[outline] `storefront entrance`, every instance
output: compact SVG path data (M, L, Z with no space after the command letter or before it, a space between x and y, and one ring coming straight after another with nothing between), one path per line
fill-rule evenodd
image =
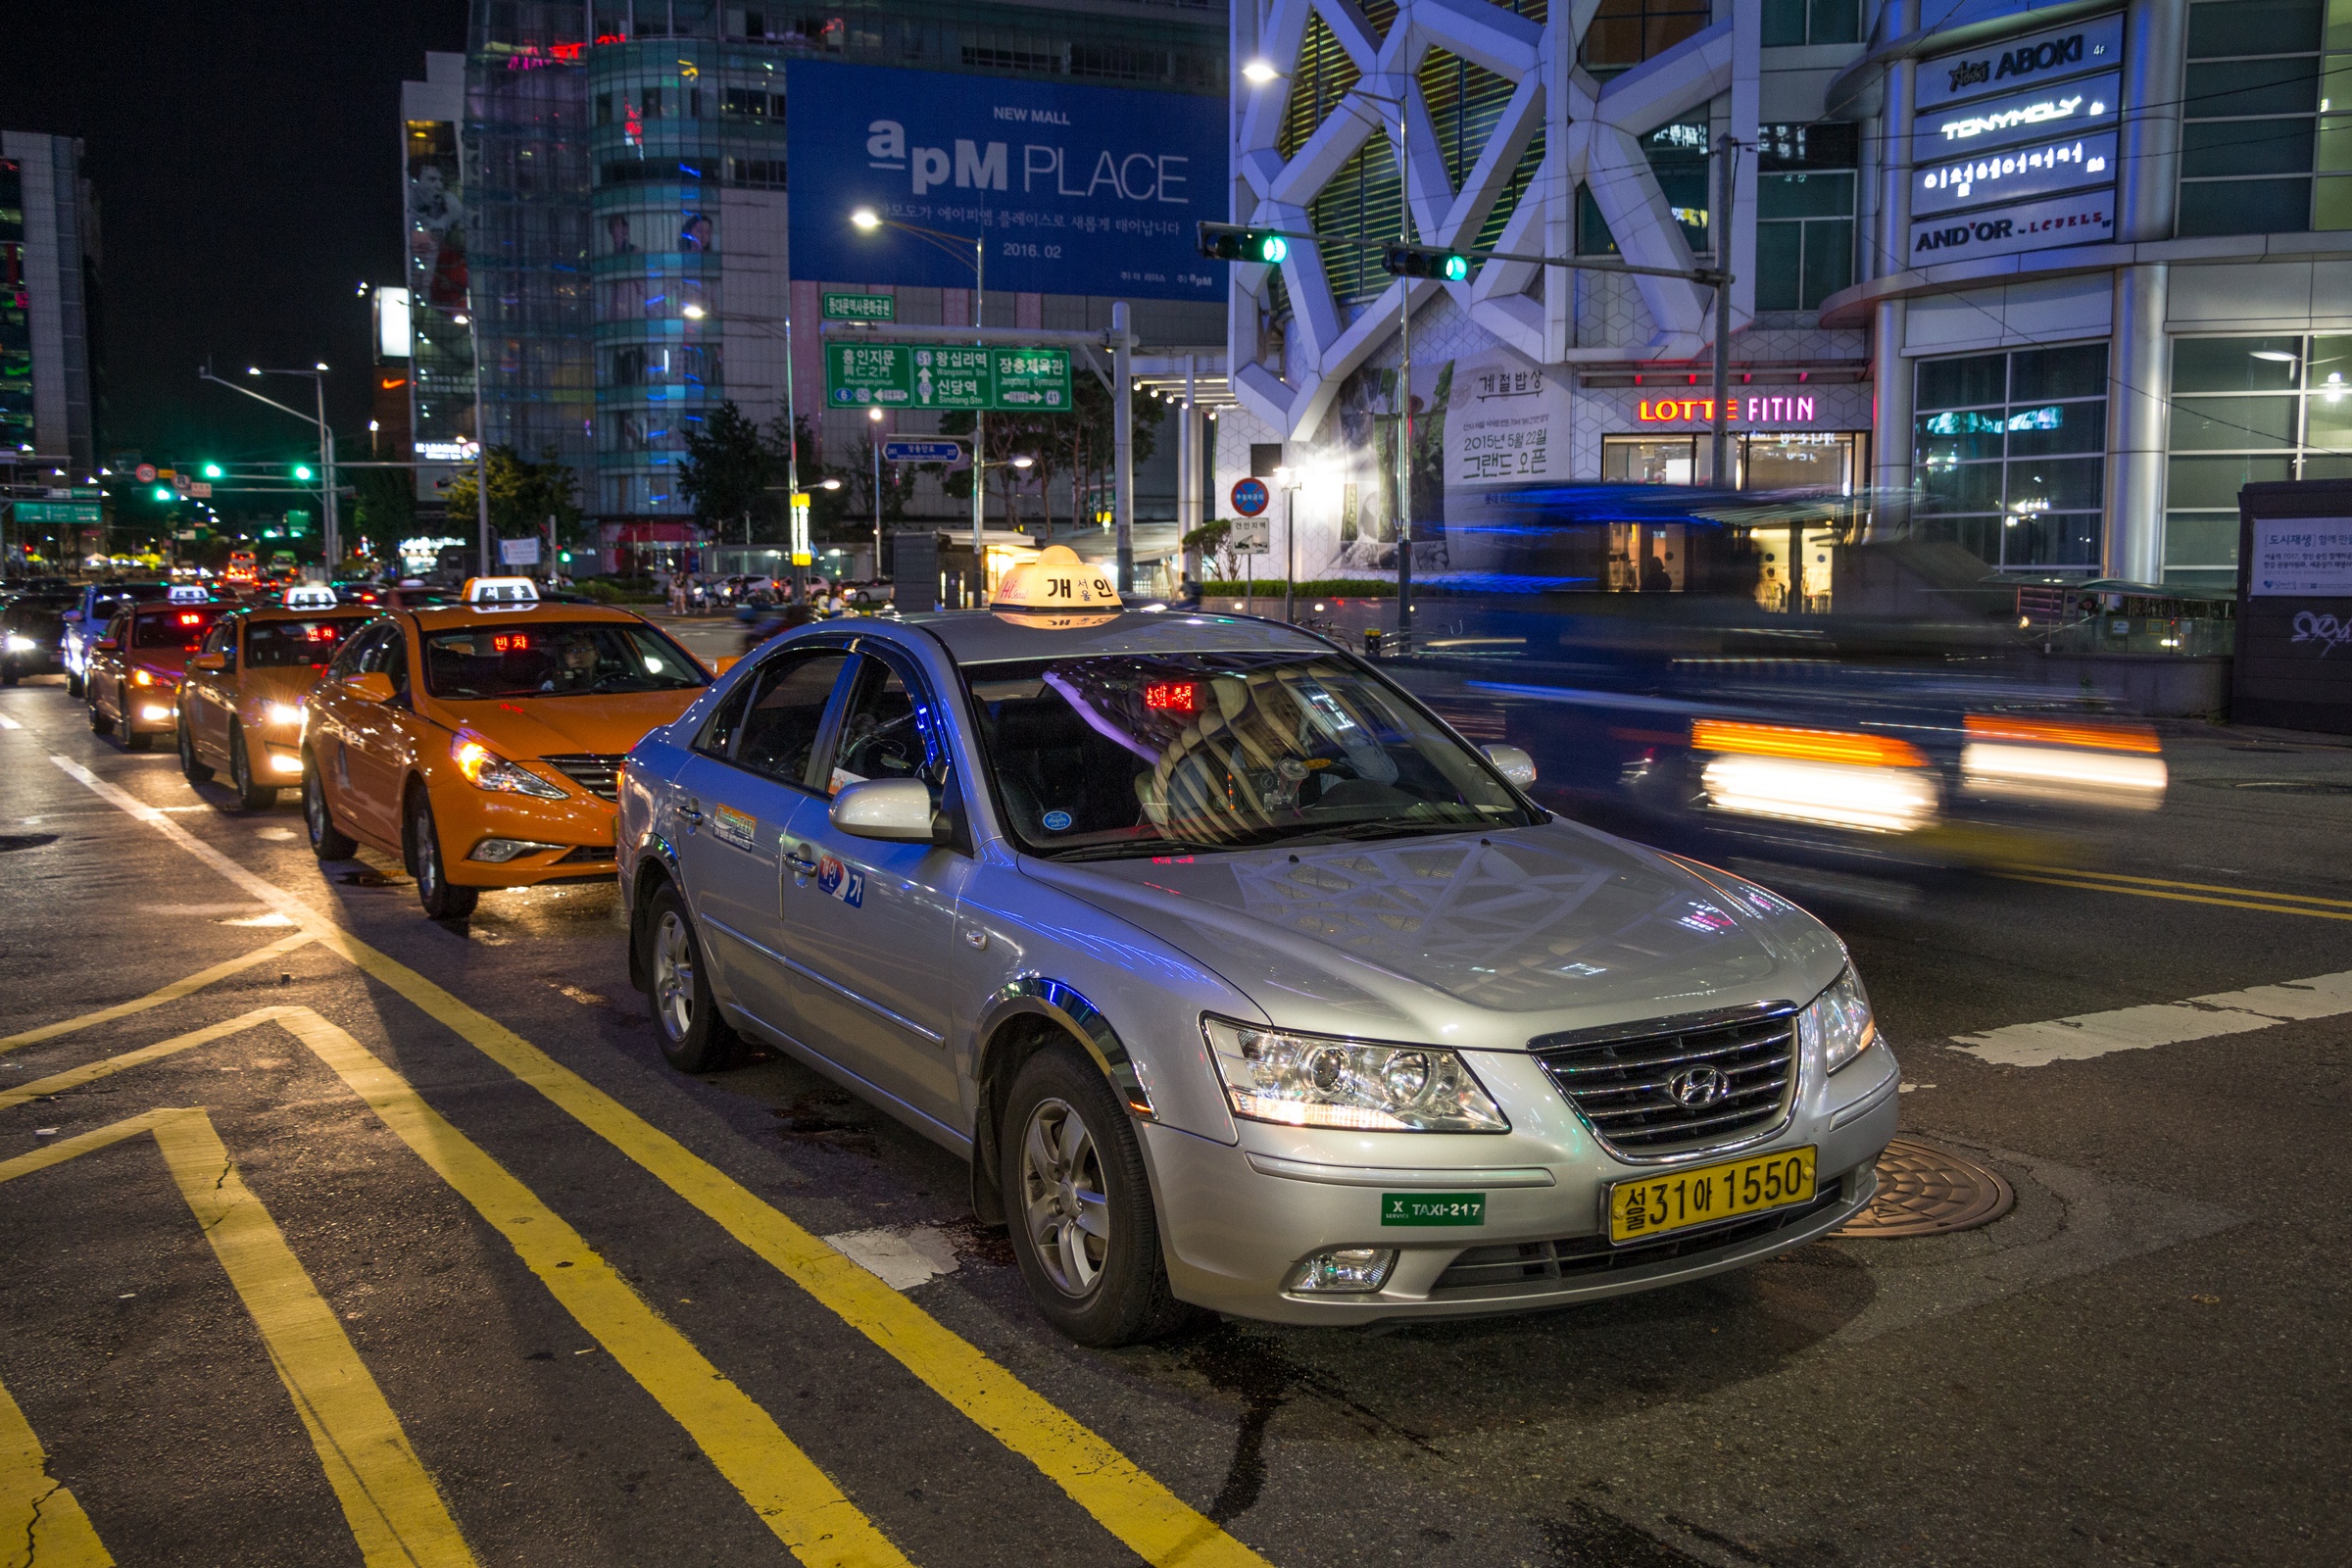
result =
M1856 431L1734 432L1738 488L1772 490L1807 487L1851 495L1859 482L1867 458L1868 434ZM1667 435L1604 435L1601 477L1604 481L1660 484L1708 484L1711 480L1711 442L1704 433Z

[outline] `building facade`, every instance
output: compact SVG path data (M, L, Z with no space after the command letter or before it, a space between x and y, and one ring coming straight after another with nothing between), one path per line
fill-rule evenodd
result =
M2336 476L2352 465L2352 7L2330 0L1410 0L1351 7L1307 0L1237 0L1233 14L1234 219L1313 233L1397 237L1408 195L1416 242L1508 252L1458 282L1411 281L1413 452L1396 461L1405 289L1363 249L1297 244L1281 267L1236 268L1227 337L1243 416L1220 422L1218 492L1250 469L1250 447L1280 441L1295 479L1302 571L1325 576L1394 568L1399 469L1409 471L1417 572L1480 572L1478 509L1501 491L1551 480L1709 481L1713 292L1699 281L1544 265L1567 257L1682 270L1725 260L1731 271L1732 483L1753 488L1821 484L1859 498L1872 534L1956 545L1993 573L2183 583L2231 580L2237 485L2255 479ZM1759 595L1784 608L1827 603L1827 535L1771 564ZM1673 571L1671 541L1628 538L1599 586L1637 586ZM1713 149L1736 142L1729 223L1718 222Z
M1031 0L1019 5L930 0L859 0L817 16L681 0L485 0L475 5L464 78L465 256L489 439L565 462L579 478L579 500L601 529L608 566L672 560L703 538L678 480L688 436L727 401L763 428L777 424L792 400L824 461L847 469L874 431L865 420L823 417L820 290L865 287L858 279L794 279L787 243L786 67L802 58L1044 80L1067 78L1220 95L1228 75L1223 9L1204 0ZM1108 300L1003 292L986 297L988 325L1106 326ZM1217 308L1152 302L1138 306L1139 328L1156 343L1213 350L1223 325ZM970 324L972 291L953 288L891 288L901 323ZM910 511L952 518L958 509L931 477L919 482ZM418 443L427 441L426 306L418 306ZM880 433L926 433L936 416L893 414ZM784 349L787 317L796 324L790 366ZM1160 487L1174 494L1172 460Z
M94 481L101 459L103 400L96 366L99 250L98 206L82 169L83 147L77 139L32 132L0 131L0 468L13 468L21 483L57 483L62 473L77 484Z

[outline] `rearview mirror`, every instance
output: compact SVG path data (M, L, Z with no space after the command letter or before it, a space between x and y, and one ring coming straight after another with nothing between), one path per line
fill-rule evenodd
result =
M1523 789L1533 784L1537 778L1537 768L1530 755L1522 749L1507 745L1495 744L1483 747L1484 754L1508 782Z
M216 673L225 671L226 662L222 655L216 653L198 655L188 660L187 664L189 669L200 672Z
M862 838L895 842L930 844L944 843L951 829L934 803L930 786L920 779L885 779L858 782L845 786L833 799L829 812L832 824L844 833Z
M397 693L389 676L379 672L362 672L345 677L344 686L353 696L361 700L379 704L391 702Z

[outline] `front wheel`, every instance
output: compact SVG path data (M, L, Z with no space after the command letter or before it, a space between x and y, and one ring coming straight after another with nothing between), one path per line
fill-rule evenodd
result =
M324 862L347 859L357 853L357 842L334 825L315 757L306 750L302 789L303 806L308 837L316 857Z
M85 691L85 678L80 674L69 671L67 678L67 688L69 696L78 698L83 696Z
M275 786L258 784L253 777L249 745L240 724L232 723L228 739L232 789L236 792L241 809L248 811L268 809L276 804L278 792Z
M1160 1250L1157 1221L1134 1125L1098 1068L1073 1046L1052 1045L1029 1058L1015 1077L1000 1131L1003 1197L1017 1259L1034 1302L1053 1325L1077 1343L1105 1348L1162 1337L1185 1324L1192 1310L1172 1295Z
M422 906L429 919L440 920L464 919L472 913L478 902L479 889L451 885L447 879L433 815L426 793L419 787L411 797L409 833L416 882Z
M738 1053L740 1038L718 1014L697 934L676 888L664 884L648 900L635 939L640 943L641 966L649 981L649 999L665 1059L681 1072L698 1073L723 1069Z
M176 743L182 773L191 784L202 784L210 781L215 775L215 769L200 762L191 726L184 711L179 716L176 728Z
M85 696L90 729L93 734L103 736L114 733L115 721L103 715L97 703L94 691L88 691Z

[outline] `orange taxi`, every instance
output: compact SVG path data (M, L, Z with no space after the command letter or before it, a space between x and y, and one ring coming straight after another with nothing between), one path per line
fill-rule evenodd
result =
M461 604L382 613L344 643L306 705L300 759L305 817L313 849L322 860L347 858L361 842L403 858L430 918L460 918L472 911L481 890L613 875L613 811L621 760L645 733L677 717L710 681L712 673L649 621L628 612L582 604L542 604L529 578L476 578L466 583Z
M333 589L319 585L300 585L286 589L276 602L221 616L188 665L177 703L177 745L182 769L191 783L204 783L224 767L243 809L262 810L275 804L280 790L300 783L304 702L345 640L380 612L370 605L342 605Z
M156 735L172 733L177 721L177 695L187 660L197 653L220 619L235 607L213 602L202 588L174 587L166 604L125 602L89 651L84 669L84 694L92 732L102 735L119 732L127 751L148 751Z

